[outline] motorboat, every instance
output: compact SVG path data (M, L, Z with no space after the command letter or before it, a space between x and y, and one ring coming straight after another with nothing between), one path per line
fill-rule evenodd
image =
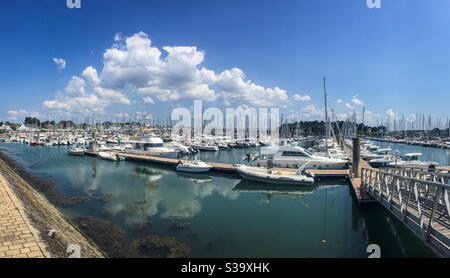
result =
M315 179L313 175L305 171L304 166L295 172L283 171L276 169L262 167L258 167L242 165L236 165L236 171L243 179L267 183L285 185L311 185L315 184Z
M218 146L208 145L192 145L192 148L196 150L203 151L209 151L214 152L219 151L219 147Z
M423 153L408 153L406 154L405 154L402 160L402 161L393 162L389 163L390 168L391 167L408 168L415 168L428 169L431 167L429 166L434 167L439 166L439 163L431 161L422 161L419 159L422 154Z
M395 155L391 154L387 154L389 155L386 155L382 158L378 158L372 159L369 161L369 165L374 168L387 167L389 167L390 162L391 163L395 163L396 158ZM401 161L403 160L399 157L397 157L397 163Z
M72 148L66 151L70 155L77 155L79 156L84 155L84 149L79 147L75 147L73 148Z
M102 159L114 161L117 161L118 159L118 157L116 153L114 152L108 152L100 151L98 154L98 156Z
M391 152L393 150L390 148L385 148L381 149L378 150L373 153L369 152L364 152L361 154L361 158L364 160L369 160L369 161L373 159L379 159L383 158Z
M165 145L169 148L179 151L182 155L186 155L191 153L191 152L188 147L178 142L173 141L168 143Z
M174 149L165 147L163 141L160 137L154 136L150 136L152 137L148 137L136 138L127 142L133 145L133 149L126 149L124 153L143 155L162 157L169 158L174 158L174 159L178 158L179 150Z
M193 173L199 173L208 172L212 167L212 166L202 161L198 160L194 160L194 161L184 163L181 161L179 161L176 167L176 169L177 171Z
M277 151L272 158L267 158L264 156L256 159L257 166L267 166L272 163L274 167L287 168L299 168L307 162L311 161L306 168L309 169L343 169L347 167L348 163L346 160L321 156L319 156L301 147L297 146L280 146Z

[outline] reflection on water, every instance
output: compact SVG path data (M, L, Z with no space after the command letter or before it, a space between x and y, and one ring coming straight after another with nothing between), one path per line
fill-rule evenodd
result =
M120 235L127 243L121 241L114 246L135 247L140 250L159 244L176 244L181 255L189 251L191 257L366 257L365 248L370 242L381 245L383 255L389 257L432 256L431 252L410 232L382 208L357 209L347 182L333 181L312 186L277 186L241 180L238 175L213 172L206 174L193 174L176 172L173 167L160 166L128 161L116 162L101 160L89 156L77 157L66 155L67 147L31 147L21 144L1 144L2 148L12 151L8 155L22 164L32 173L52 176L57 191L66 198L77 196L85 201L70 205L66 205L61 208L67 215L78 218L80 223L94 223L97 218L105 222L94 230L100 230L110 223L121 230ZM201 159L239 164L247 149L213 153L200 153ZM153 256L158 253L145 253Z

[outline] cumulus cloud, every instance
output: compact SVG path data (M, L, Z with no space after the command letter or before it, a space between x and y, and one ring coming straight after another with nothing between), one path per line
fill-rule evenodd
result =
M395 118L396 116L394 112L393 113L393 109L390 109L386 111L386 114L391 118Z
M88 66L82 73L82 75L87 82L92 86L95 87L100 85L101 81L99 77L96 69L91 66Z
M19 110L10 110L7 112L8 118L9 120L13 120L17 121L18 120L22 120L26 117L38 117L41 115L37 112L31 112L21 109L17 109Z
M354 107L350 105L352 104L349 103L345 103L345 106L349 109L354 109Z
M104 51L103 58L103 68L99 72L92 66L87 66L80 76L73 76L65 89L65 94L44 102L44 106L53 110L71 110L78 109L82 111L88 110L94 112L101 111L110 104L115 103L130 105L128 95L133 94L141 95L142 103L155 103L155 101L174 101L182 99L201 99L207 101L215 101L221 97L225 106L233 103L267 107L288 103L288 93L278 87L267 88L246 79L245 73L239 68L227 69L219 73L201 66L205 58L205 53L194 46L165 46L160 49L152 45L152 41L147 34L142 31L128 37L124 36L120 33L116 34L112 46ZM298 95L293 97L303 101L311 99L308 95L303 96Z
M73 76L69 82L65 90L65 94L58 94L55 99L44 101L43 106L51 110L66 112L82 112L86 113L95 112L101 112L109 105L115 103L119 104L130 105L131 101L122 93L113 89L105 88L99 86L91 87L98 83L95 77L96 69L89 67L84 70L82 74L88 81L88 84L82 77ZM90 89L88 93L86 87Z
M151 104L155 104L154 100L150 97L144 97L143 99L144 103Z
M301 109L302 115L307 118L320 118L324 117L324 109L320 108L319 110L314 104L310 104L305 107Z
M342 103L342 101L343 100L339 99L337 101L338 104Z
M298 94L294 94L294 96L293 96L296 101L307 101L311 100L311 97L310 96L306 94L307 95L302 96Z
M119 41L122 39L122 34L121 33L117 33L114 37L114 41L118 42Z
M355 95L355 97L354 95L351 102L357 105L362 105L365 103L357 98L358 96L359 95Z
M194 46L165 46L161 49L168 54L162 59L162 51L152 45L152 41L146 33L140 32L125 39L122 46L114 46L106 50L104 54L104 66L101 77L105 86L120 89L128 88L138 93L151 96L160 101L178 100L182 98L201 99L209 101L214 101L222 95L224 102L229 103L236 101L261 106L270 106L287 100L287 92L277 87L271 88L265 88L249 80L245 80L245 75L243 71L237 68L226 70L218 74L211 70L201 66L205 57L205 53Z
M66 61L64 59L60 58L52 58L53 62L57 65L58 70L62 70L65 69L66 65Z
M85 88L86 84L85 80L81 78L76 76L72 76L71 80L69 81L65 91L68 95L76 96L80 96L85 94Z

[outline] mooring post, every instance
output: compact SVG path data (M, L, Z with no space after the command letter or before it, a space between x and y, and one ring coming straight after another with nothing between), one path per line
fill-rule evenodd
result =
M352 159L353 165L353 169L354 177L356 178L360 178L361 176L360 155L361 151L360 144L360 138L354 137L352 141L353 141L353 152L352 150L353 155Z
M94 140L92 143L93 144L92 147L94 153L98 152L97 151L97 143L96 134L97 133L93 132L93 136Z

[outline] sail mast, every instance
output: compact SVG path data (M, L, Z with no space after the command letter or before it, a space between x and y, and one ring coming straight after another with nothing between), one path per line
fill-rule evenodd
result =
M328 120L327 105L327 100L326 83L326 77L323 78L324 89L324 93L325 111L325 130L326 140L325 144L326 148L326 153L328 157L328 146L329 128Z

